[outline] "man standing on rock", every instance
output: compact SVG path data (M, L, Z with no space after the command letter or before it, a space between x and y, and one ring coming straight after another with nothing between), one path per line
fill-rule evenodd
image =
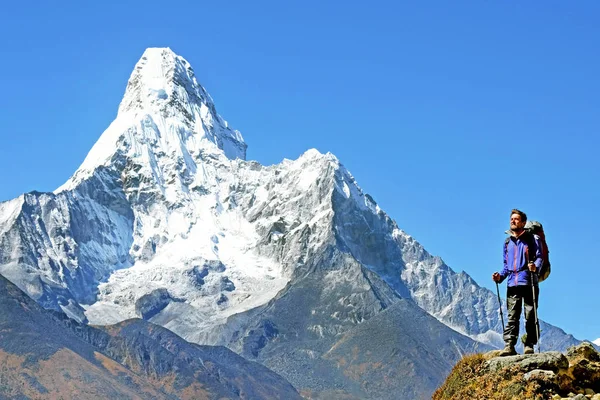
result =
M539 296L538 277L543 262L540 244L537 237L525 229L527 218L525 213L516 209L512 209L510 217L510 236L506 239L504 247L504 268L500 273L496 272L492 275L492 279L499 284L507 278L507 296L508 322L504 330L503 338L505 342L505 348L501 351L500 356L517 355L515 348L519 334L520 316L523 302L525 309L525 319L526 337L524 349L524 354L534 354L534 346L537 342L536 310ZM535 290L535 305L534 303L533 290Z

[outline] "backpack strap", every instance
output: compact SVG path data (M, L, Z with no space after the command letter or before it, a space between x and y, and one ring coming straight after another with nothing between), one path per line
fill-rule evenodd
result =
M526 244L528 249L527 254L527 263L531 262L535 262L535 252L533 255L533 259L532 261L532 256L529 249L531 249L536 248L535 235L534 233L530 232L526 232L522 235L526 235L523 239L523 240Z

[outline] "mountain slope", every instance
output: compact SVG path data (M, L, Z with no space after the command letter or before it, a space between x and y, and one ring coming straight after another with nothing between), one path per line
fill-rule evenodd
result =
M196 399L227 398L268 398L277 399L300 398L292 386L280 377L258 364L246 361L225 348L193 345L187 342L165 329L140 320L125 321L117 326L107 326L101 330L81 324L59 313L44 310L9 281L0 275L0 370L2 378L0 385L0 398L15 398L22 396L29 398L47 397L78 398L146 398L167 399L192 398Z
M316 272L298 282L267 306L253 312L250 318L239 314L229 325L237 327L228 345L248 359L257 360L293 382L304 396L322 399L333 398L428 399L463 354L490 348L450 329L426 313L410 300L394 298L392 293L381 293L376 289L383 281L369 287L369 280L377 281L377 277L346 257L346 261L336 260L327 273ZM347 286L353 286L354 290L350 293Z
M367 398L391 399L406 398L429 398L458 359L464 354L483 350L489 348L459 334L440 323L409 300L402 300L342 336L323 357L336 363L336 367L360 385ZM370 340L375 336L381 339L376 341Z

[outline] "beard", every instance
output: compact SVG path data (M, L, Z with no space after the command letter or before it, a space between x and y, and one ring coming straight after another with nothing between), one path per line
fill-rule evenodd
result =
M518 233L522 232L524 229L524 227L519 227L516 225L511 224L510 227L513 232Z

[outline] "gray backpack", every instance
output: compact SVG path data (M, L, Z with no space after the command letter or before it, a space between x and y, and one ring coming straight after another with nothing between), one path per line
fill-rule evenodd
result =
M540 272L538 276L538 281L541 282L548 278L551 272L551 266L549 258L549 252L543 227L541 223L537 221L527 221L525 228L527 231L538 237L541 248L542 257L543 261L542 266Z

